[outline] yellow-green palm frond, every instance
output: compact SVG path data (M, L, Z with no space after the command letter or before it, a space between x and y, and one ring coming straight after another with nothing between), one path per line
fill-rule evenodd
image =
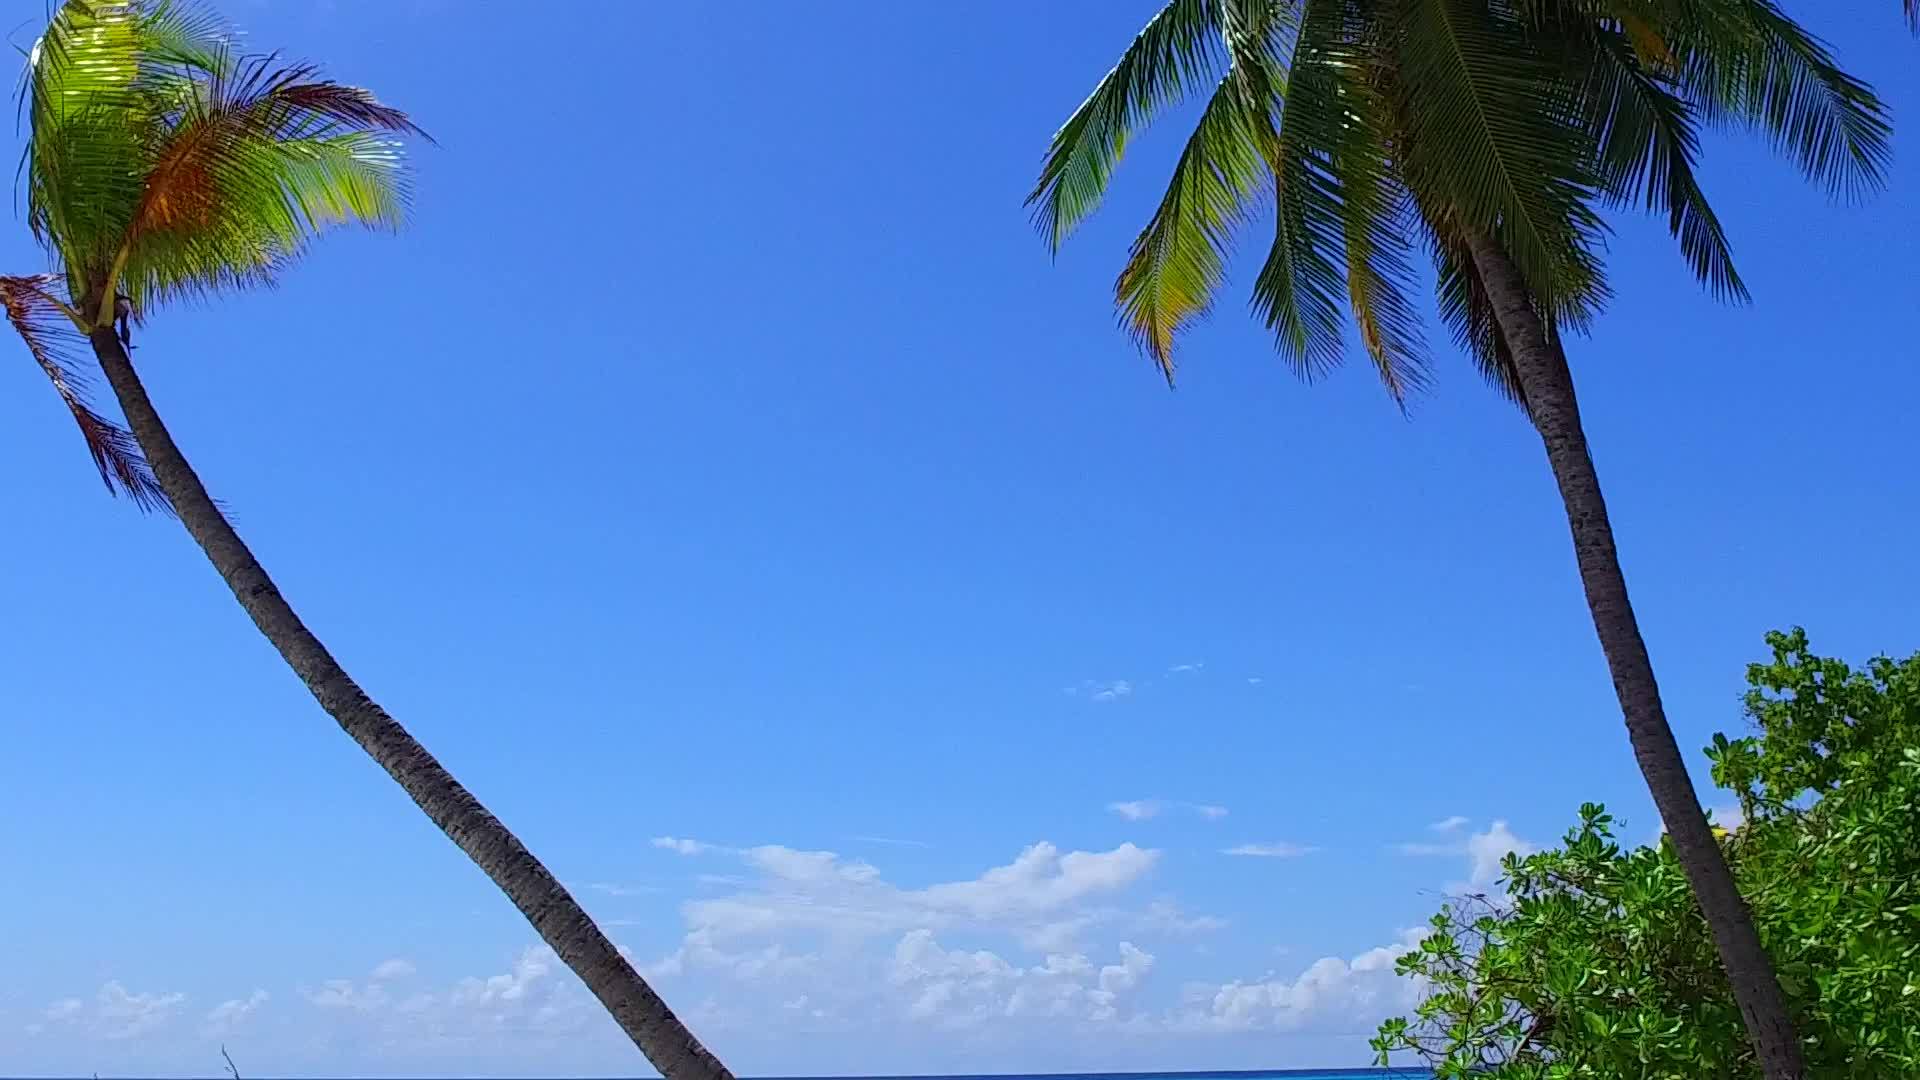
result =
M421 133L403 113L384 105L364 90L321 80L310 65L280 66L272 56L237 59L195 81L169 119L127 229L119 288L140 309L157 300L267 281L317 234L338 223L397 228L404 220L411 190L396 135Z
M75 353L85 342L73 318L74 313L53 291L59 279L53 275L0 276L0 306L75 421L104 483L111 493L125 495L143 510L169 511L170 505L130 432L93 409L86 399L87 369Z
M1230 74L1216 89L1180 156L1168 189L1145 229L1136 239L1114 289L1123 320L1139 345L1154 359L1170 383L1174 376L1173 346L1176 333L1207 311L1222 281L1224 256L1266 174L1258 149L1257 122L1251 114L1255 106L1245 100Z
M1373 77L1378 66L1377 42L1361 7L1341 0L1310 0L1302 5L1288 69L1285 105L1271 147L1276 212L1274 241L1254 287L1254 309L1275 333L1282 353L1303 377L1314 379L1344 358L1342 299L1351 312L1365 348L1389 393L1401 404L1427 382L1426 357L1416 309L1410 298L1412 206L1389 150L1394 143L1389 112Z
M1050 247L1056 251L1066 236L1101 201L1117 163L1132 136L1164 108L1212 80L1221 63L1218 0L1172 0L1141 31L1116 64L1052 138L1037 184L1026 201Z
M1152 218L1136 239L1115 285L1116 303L1134 340L1153 358L1170 383L1174 377L1173 345L1177 333L1208 310L1223 279L1224 265L1235 231L1243 224L1266 182L1268 167L1263 148L1273 141L1273 111L1278 107L1284 76L1275 53L1285 26L1283 12L1269 0L1220 0L1221 37L1226 44L1228 69L1211 96L1181 154L1168 187Z
M104 273L112 261L142 183L142 164L150 156L163 119L155 93L156 76L190 59L211 54L223 47L222 28L206 14L175 0L70 0L57 7L45 31L32 47L22 93L29 131L22 167L28 223L36 238L64 264L76 297L88 277Z
M71 299L98 306L91 315L104 318L118 290L140 311L157 300L267 280L321 230L343 222L390 228L401 223L409 197L398 137L421 134L408 118L363 90L324 80L311 66L234 53L232 31L188 0L66 0L33 50L25 91L31 132L23 168L30 225L66 273Z

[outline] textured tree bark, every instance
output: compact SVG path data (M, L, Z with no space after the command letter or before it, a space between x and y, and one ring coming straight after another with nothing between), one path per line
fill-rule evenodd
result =
M557 955L583 981L666 1080L733 1080L732 1075L672 1012L543 864L415 739L362 691L297 615L211 498L164 426L118 338L108 328L91 334L92 347L138 442L181 520L254 622L338 725L389 773L422 810L503 891Z
M1631 606L1599 480L1583 430L1571 374L1559 342L1550 339L1519 272L1498 242L1484 234L1470 237L1472 253L1513 358L1530 416L1542 439L1567 512L1582 584L1624 716L1634 754L1712 934L1764 1075L1770 1080L1804 1080L1805 1069L1791 1016L1752 917L1707 822L1664 710L1651 661Z

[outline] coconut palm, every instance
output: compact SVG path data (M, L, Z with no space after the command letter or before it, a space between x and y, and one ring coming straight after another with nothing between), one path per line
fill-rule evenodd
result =
M1228 243L1266 199L1272 203L1276 235L1253 286L1253 310L1275 332L1280 353L1310 379L1341 362L1346 307L1363 348L1394 400L1404 403L1430 377L1411 285L1415 245L1424 242L1438 266L1438 311L1485 375L1522 408L1541 436L1567 512L1578 568L1638 762L1708 922L1766 1076L1802 1076L1799 1049L1773 971L1704 816L1666 717L1648 651L1637 627L1563 349L1563 332L1584 328L1608 296L1598 248L1607 206L1641 204L1663 213L1691 268L1719 296L1745 299L1726 236L1694 175L1700 123L1745 125L1766 135L1812 179L1845 194L1878 185L1887 156L1888 125L1872 91L1840 70L1824 47L1767 0L1171 0L1054 137L1029 204L1054 247L1097 205L1130 138L1170 104L1211 86L1164 197L1133 246L1114 288L1124 324L1170 380L1177 333L1205 311L1223 283Z
M211 561L247 613L339 725L511 899L546 943L586 983L652 1063L669 1079L730 1080L730 1074L680 1022L550 872L416 740L363 692L298 616L224 516L165 427L130 358L132 329L170 301L271 283L320 232L337 225L399 226L409 201L398 138L422 134L408 118L364 90L324 80L313 67L235 53L230 32L213 16L172 0L67 0L31 52L24 93L30 135L22 171L29 225L52 259L55 273L0 278L6 314L77 422L104 481L144 508L172 510ZM85 398L88 349L121 406L126 428L94 410Z

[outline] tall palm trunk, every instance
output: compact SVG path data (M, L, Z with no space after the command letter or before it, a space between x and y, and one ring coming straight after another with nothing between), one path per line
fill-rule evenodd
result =
M667 1080L733 1080L732 1075L674 1015L552 874L415 739L362 691L297 615L213 501L164 426L121 344L109 328L91 333L92 347L138 442L179 517L254 622L303 681L323 708L406 792L427 815L507 895L561 960L582 979L619 1025Z
M1566 508L1582 584L1624 716L1635 757L1711 931L1764 1075L1770 1080L1803 1080L1805 1070L1792 1019L1751 915L1708 824L1664 710L1651 661L1630 602L1599 481L1582 426L1571 374L1558 341L1550 338L1515 265L1497 241L1483 234L1469 238L1472 255L1513 358L1529 414L1543 441Z

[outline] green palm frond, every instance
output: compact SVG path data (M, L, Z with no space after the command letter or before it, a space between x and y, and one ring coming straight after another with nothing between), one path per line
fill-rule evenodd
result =
M1253 287L1253 309L1275 334L1280 352L1303 378L1313 380L1339 364L1344 355L1341 297L1347 291L1342 266L1347 231L1339 178L1327 165L1343 119L1332 50L1341 47L1343 0L1305 0L1288 67L1285 105L1269 151L1275 191L1275 237Z
M1525 399L1511 352L1497 325L1491 301L1463 236L1441 230L1430 231L1433 258L1437 269L1436 298L1442 321L1448 325L1458 346L1471 357L1487 382L1509 400L1525 408Z
M1596 138L1597 173L1609 199L1624 206L1643 201L1649 209L1666 211L1670 228L1691 268L1718 298L1744 301L1751 298L1733 263L1730 243L1694 172L1700 148L1691 107L1659 72L1659 62L1671 55L1655 27L1643 22L1637 35L1589 22L1568 50L1586 79L1580 90L1589 130Z
M1767 0L1694 0L1674 36L1683 51L1680 76L1711 119L1741 123L1765 132L1779 150L1793 158L1806 176L1836 194L1854 199L1883 186L1891 155L1890 127L1885 106L1869 86L1840 68L1826 46Z
M1463 220L1487 229L1503 244L1529 285L1561 322L1580 323L1588 319L1607 294L1594 250L1605 229L1593 203L1601 183L1591 170L1591 139L1582 129L1578 89L1566 77L1557 57L1545 52L1506 7L1481 0L1407 0L1393 5L1394 23L1383 29L1393 43L1399 129L1405 136L1401 169L1411 186L1424 189Z
M278 66L270 56L237 60L192 86L162 138L128 229L118 287L140 310L157 300L271 281L277 270L326 227L350 223L393 228L402 224L409 199L408 179L394 134L422 134L404 114L383 105L363 90L320 80L310 66Z
M1316 58L1315 69L1323 73L1332 92L1318 107L1330 138L1327 164L1339 181L1349 305L1367 352L1390 395L1404 407L1409 394L1424 389L1428 381L1427 357L1417 312L1412 299L1412 239L1418 228L1411 200L1392 159L1395 136L1390 128L1392 111L1379 83L1380 74L1364 50L1334 47L1330 40ZM1372 28L1349 24L1348 37L1364 43Z
M1116 300L1128 329L1171 383L1174 376L1173 344L1176 333L1207 311L1222 280L1225 253L1266 173L1258 149L1256 106L1248 101L1231 73L1219 84L1180 157L1168 189L1145 229L1134 241L1128 259L1115 284Z
M51 291L59 279L53 275L0 276L0 306L75 421L104 483L111 493L125 495L143 510L170 511L170 505L130 432L93 409L86 399L86 369L75 353L85 342L74 321L75 312Z
M1173 343L1177 333L1208 310L1223 278L1224 264L1235 230L1244 223L1268 176L1268 163L1262 149L1273 141L1273 111L1278 107L1285 78L1275 51L1287 26L1285 12L1268 0L1219 0L1220 34L1225 43L1229 67L1212 94L1179 159L1165 195L1145 229L1137 237L1115 286L1116 303L1130 332L1171 383L1174 377Z
M1164 108L1213 80L1221 65L1218 0L1172 0L1142 30L1117 63L1052 138L1038 182L1026 201L1053 251L1103 197L1112 174L1131 137Z
M387 228L401 224L409 201L409 178L401 160L399 137L424 135L407 117L362 90L322 79L313 67L233 52L234 33L191 0L63 0L31 51L22 90L29 134L20 172L30 228L60 270L51 278L3 278L8 316L78 423L108 486L151 508L163 500L129 433L87 406L71 341L115 321L138 323L152 305L171 298L267 282L325 228L348 223Z

